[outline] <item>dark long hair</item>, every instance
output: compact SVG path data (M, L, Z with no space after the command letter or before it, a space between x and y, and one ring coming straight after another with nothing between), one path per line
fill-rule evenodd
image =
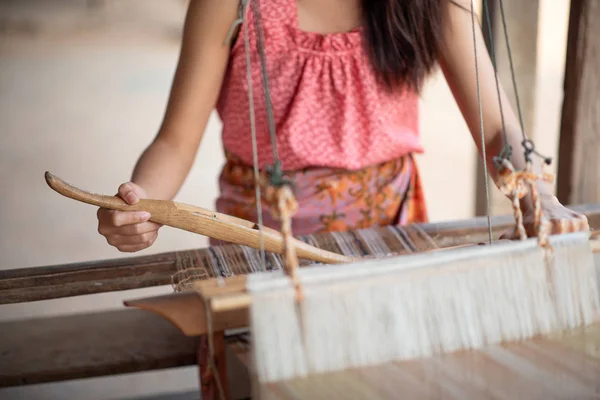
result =
M404 87L415 90L420 89L425 78L436 66L441 47L444 41L444 28L448 15L448 5L452 3L463 8L450 0L362 0L363 20L366 50L378 78L389 89Z

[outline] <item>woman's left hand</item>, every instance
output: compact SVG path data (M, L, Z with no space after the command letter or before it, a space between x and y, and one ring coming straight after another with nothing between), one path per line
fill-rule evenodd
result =
M541 197L542 216L542 220L550 224L549 234L553 235L590 230L588 220L585 215L575 212L567 208L560 203L557 198L553 196L546 195ZM535 236L534 221L534 210L531 206L523 211L523 220L525 229L528 237ZM514 240L519 238L518 231L512 230L502 235L502 239Z

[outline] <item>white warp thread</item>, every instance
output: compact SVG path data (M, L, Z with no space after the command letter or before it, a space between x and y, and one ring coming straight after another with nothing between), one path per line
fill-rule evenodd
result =
M252 296L250 312L255 372L259 382L269 382L383 363L395 360L413 359L463 349L475 349L489 344L527 339L533 336L590 324L597 320L600 310L595 268L587 234L576 233L551 237L554 255L550 274L542 251L534 239L485 247L452 250L430 254L420 254L328 267L309 267L300 270L299 278L302 283L304 298L299 309L295 303L295 292L288 278L280 272L248 275L247 287Z

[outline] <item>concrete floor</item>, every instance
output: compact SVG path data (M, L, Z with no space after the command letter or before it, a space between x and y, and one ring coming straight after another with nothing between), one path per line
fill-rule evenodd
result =
M0 256L0 268L7 269L83 261L125 256L112 249L96 232L95 208L60 197L46 186L43 175L48 170L80 187L96 192L113 193L121 182L127 180L137 157L154 136L160 124L178 54L181 27L186 1L152 0L105 1L103 7L89 9L83 0L23 1L0 1ZM435 76L427 86L422 101L423 141L428 153L420 158L432 220L445 220L473 216L475 151L467 130L443 78ZM195 369L184 368L178 370L72 382L0 391L1 399L117 399L197 389ZM538 102L535 136L542 151L552 154L556 152L556 134L560 117L561 93L568 0L542 0L542 22ZM213 115L195 165L177 200L213 209L216 192L216 178L222 162L219 133L220 121ZM0 319L10 319L122 307L122 299L170 291L169 286L151 289L0 307ZM205 238L170 229L163 229L156 244L142 254L206 246Z

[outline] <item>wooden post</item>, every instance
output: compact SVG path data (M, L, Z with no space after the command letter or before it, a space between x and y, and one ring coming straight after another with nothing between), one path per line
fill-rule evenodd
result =
M213 337L214 361L217 372L216 376L210 366L210 354L207 335L201 336L198 352L198 369L201 391L201 399L204 400L230 400L226 358L226 351L225 334L222 330L221 332L214 332ZM221 397L218 385L220 382L225 399Z
M503 0L503 5L507 31L512 57L516 82L525 130L529 137L533 139L531 135L534 126L537 64L538 31L538 20L539 0ZM487 6L490 16L490 27L485 11L485 5L481 9L481 17L483 33L490 55L493 43L499 79L515 111L518 112L516 97L512 80L510 65L499 0L482 0ZM487 211L484 181L483 164L478 154L477 168L476 203L476 215L485 215ZM492 215L510 214L512 209L510 203L490 180L490 198ZM488 34L491 27L492 34Z
M600 23L600 3L596 0L572 0L570 14L564 88L564 97L560 137L557 182L557 195L562 204L570 204L581 201L600 201Z

